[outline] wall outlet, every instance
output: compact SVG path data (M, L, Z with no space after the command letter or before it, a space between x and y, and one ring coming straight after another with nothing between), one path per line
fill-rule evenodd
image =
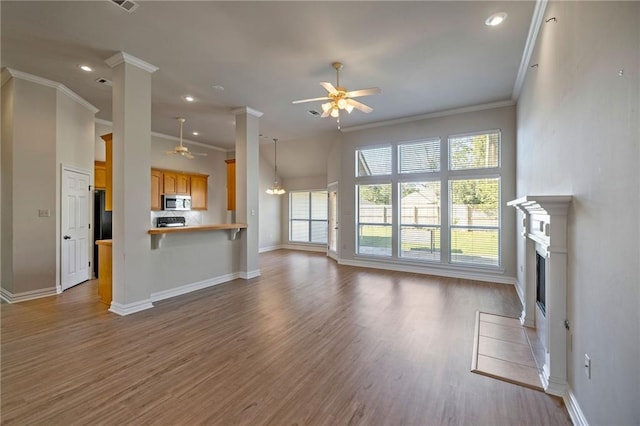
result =
M591 361L589 356L585 352L584 357L584 362L585 374L588 379L591 379Z

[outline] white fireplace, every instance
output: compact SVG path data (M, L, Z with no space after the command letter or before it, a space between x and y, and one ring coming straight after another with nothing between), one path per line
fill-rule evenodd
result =
M535 327L545 348L545 359L541 378L546 392L559 396L565 396L567 389L567 343L568 337L567 324L567 215L572 196L539 196L529 195L506 203L516 208L522 213L521 236L525 239L523 298L523 311L520 320L524 326ZM536 252L544 257L544 316L537 302L537 291L536 270L540 263L536 261Z

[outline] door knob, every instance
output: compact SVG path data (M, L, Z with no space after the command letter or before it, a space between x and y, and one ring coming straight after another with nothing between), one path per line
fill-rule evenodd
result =
M67 235L66 234L63 238L66 240L72 239L71 238L71 236Z

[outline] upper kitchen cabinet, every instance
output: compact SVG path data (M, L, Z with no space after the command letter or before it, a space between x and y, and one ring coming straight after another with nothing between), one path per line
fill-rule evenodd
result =
M208 176L206 175L191 175L191 210L208 210L208 182L207 184Z
M190 189L190 175L180 173L170 172L165 171L163 181L163 193L165 194L190 195L191 190Z
M151 210L162 210L161 197L163 193L163 173L160 171L151 169Z
M230 160L225 160L226 164L227 180L227 210L233 211L237 208L235 206L236 202L236 186L235 179L236 181L235 170L235 159L228 159Z
M94 188L97 189L102 189L102 190L106 189L106 162L102 161L94 161Z

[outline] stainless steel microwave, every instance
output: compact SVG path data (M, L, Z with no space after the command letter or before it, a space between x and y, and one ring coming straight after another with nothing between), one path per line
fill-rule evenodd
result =
M164 194L162 196L162 202L163 210L191 210L191 196L180 195Z

